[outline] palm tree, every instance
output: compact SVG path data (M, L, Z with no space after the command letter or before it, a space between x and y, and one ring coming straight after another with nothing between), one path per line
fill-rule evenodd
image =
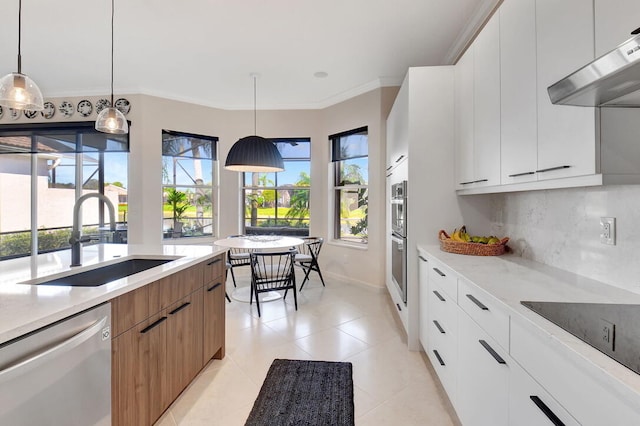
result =
M292 190L292 195L290 199L290 209L285 216L288 219L299 219L299 224L302 219L308 219L310 215L309 212L309 189L304 190ZM300 174L299 179L294 185L298 187L310 187L310 175L303 171Z

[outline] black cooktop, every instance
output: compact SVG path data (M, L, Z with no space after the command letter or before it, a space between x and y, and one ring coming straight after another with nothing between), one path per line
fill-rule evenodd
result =
M640 305L630 304L574 303L522 301L521 304L562 328L640 375Z

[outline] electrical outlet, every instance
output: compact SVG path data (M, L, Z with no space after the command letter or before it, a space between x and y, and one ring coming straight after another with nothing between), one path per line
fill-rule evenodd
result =
M599 334L601 339L601 343L605 346L604 347L611 351L615 351L615 324L600 318L600 324L599 322L600 327Z
M600 234L600 241L602 244L615 245L616 243L615 225L616 221L614 217L601 217L600 222L601 233Z

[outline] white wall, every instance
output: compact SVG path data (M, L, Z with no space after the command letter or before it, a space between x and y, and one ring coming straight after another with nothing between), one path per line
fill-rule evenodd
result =
M538 191L492 195L492 226L495 234L510 236L509 245L518 255L635 292L640 293L640 190L640 185L627 185ZM617 243L614 247L599 243L600 217L616 217Z
M257 111L257 134L266 137L310 137L312 162L311 217L310 235L324 237L327 242L323 248L320 261L324 274L338 276L349 281L379 288L384 287L384 163L386 118L398 88L381 88L321 110ZM242 229L240 179L240 174L223 170L224 160L231 146L240 138L254 133L253 111L228 111L144 95L125 95L131 104L131 110L126 119L131 120L128 194L129 212L127 216L129 227L129 243L162 244L161 131L165 129L219 137L219 195L220 205L217 229L220 236L239 233ZM331 243L332 229L330 220L329 187L330 177L329 168L330 152L329 135L364 126L369 127L369 193L369 244L362 249ZM66 120L58 114L51 120L21 118L15 122L95 121L96 112L84 119L77 114ZM75 105L83 98L51 99L57 105L64 100L71 100ZM194 240L189 241L211 244L212 240ZM89 97L94 104L98 97Z

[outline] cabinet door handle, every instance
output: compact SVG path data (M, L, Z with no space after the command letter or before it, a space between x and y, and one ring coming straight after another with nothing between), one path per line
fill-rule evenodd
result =
M208 289L207 288L207 292L210 292L214 290L223 284L221 283L216 283L215 285Z
M639 28L635 29L635 30L631 32L631 35L635 35L640 34L640 28Z
M442 277L446 277L446 274L445 274L437 268L434 268L432 269Z
M532 175L536 173L532 171L528 171L530 172L525 172L513 174L508 175L508 177L516 177L528 175Z
M569 168L572 166L568 165L561 165L563 166L559 166L548 168L537 170L536 169L536 173L541 173L558 170Z
M433 350L433 352L435 355L437 359L441 366L445 366L445 364L443 360L439 354L437 350Z
M388 166L386 169L386 171L388 171L394 166L390 165L392 166Z
M418 256L420 260L427 262L429 261L421 255L420 255Z
M217 263L221 261L221 260L222 259L218 258L208 263L207 262L207 266L210 266Z
M403 155L399 156L395 161L397 163L402 160L405 156Z
M476 180L471 183L474 183L488 182L488 179L479 179L481 180Z
M402 311L402 309L400 305L401 304L396 303L397 309L400 311Z
M489 344L484 340L479 340L479 342L491 355L499 364L506 364L506 362Z
M434 290L433 292L440 301L444 302L446 301L445 299L438 291Z
M433 320L433 322L441 334L446 334L445 330L443 329L437 320Z
M393 173L390 173L386 175L387 178L391 176Z
M477 181L466 181L468 182L464 182L458 183L461 185L466 185L475 183Z
M156 321L143 329L143 330L140 331L141 334L145 334L146 333L152 329L159 325L167 319L167 317L162 317Z
M563 426L565 425L553 412L538 396L534 395L530 395L530 398L534 403L545 415L555 426Z
M178 307L170 312L168 313L171 315L173 315L184 309L190 305L191 303L189 302L187 302L182 305Z
M472 295L471 294L467 294L466 297L468 298L476 305L481 309L484 310L488 310L490 309Z

